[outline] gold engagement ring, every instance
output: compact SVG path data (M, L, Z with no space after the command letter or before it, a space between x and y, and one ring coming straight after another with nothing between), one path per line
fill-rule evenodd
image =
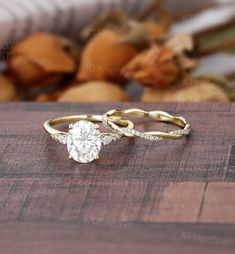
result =
M107 145L111 143L120 139L124 135L117 133L101 133L99 129L99 125L92 122L102 122L102 115L78 115L76 116L67 116L49 120L44 123L44 129L50 134L52 138L61 143L66 145L69 153L69 157L80 163L86 163L91 162L99 158L99 153L101 149L102 145ZM122 120L118 118L111 120L113 122L118 126L126 127L130 129L134 127L133 122L126 120ZM54 125L68 124L69 130L68 132L61 131L53 128Z

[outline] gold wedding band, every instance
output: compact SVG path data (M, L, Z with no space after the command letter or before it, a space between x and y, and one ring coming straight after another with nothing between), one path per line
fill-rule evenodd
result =
M162 111L145 111L141 109L128 109L123 111L119 110L111 110L107 112L107 113L103 115L103 125L121 135L124 135L128 137L138 137L149 140L175 139L181 138L190 134L191 128L191 124L187 123L187 122L183 117L179 116L174 116ZM121 127L117 125L113 121L113 119L117 119L117 116L119 119L130 118L148 118L162 122L172 123L184 129L175 130L170 132L151 131L149 132L141 132L135 129L126 127Z

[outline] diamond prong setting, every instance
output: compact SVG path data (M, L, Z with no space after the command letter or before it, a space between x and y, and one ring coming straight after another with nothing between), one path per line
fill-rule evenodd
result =
M99 125L91 122L87 120L80 120L79 122L73 123L69 125L69 133L63 133L63 132L51 135L53 139L65 145L67 145L67 149L69 153L69 158L81 163L88 163L93 161L99 159L99 153L103 145L107 145L121 138L121 135L116 133L101 133L99 130Z
M67 143L67 147L69 154L70 157L76 161L82 163L87 163L91 162L95 160L99 157L99 153L101 149L102 144L101 135L100 131L97 128L96 124L93 123L89 121L83 120L76 122L70 129L68 134Z

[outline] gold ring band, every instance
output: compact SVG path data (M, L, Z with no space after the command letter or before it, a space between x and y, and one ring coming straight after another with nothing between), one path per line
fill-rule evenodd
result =
M100 150L102 145L107 145L121 138L124 134L112 133L101 133L99 130L99 125L92 123L95 122L102 122L104 116L100 115L78 115L74 116L67 116L49 120L44 123L44 128L46 132L50 134L52 138L61 143L66 144L69 153L69 157L80 163L87 163L92 161L98 159ZM117 118L115 118L110 121L115 123L115 125L124 127L132 129L134 126L132 122L128 120L124 120ZM53 126L62 124L69 124L69 131L67 132L55 129Z
M127 110L111 110L103 115L103 122L106 127L112 130L121 135L121 134L130 137L138 137L143 138L149 140L174 139L178 139L190 134L191 130L191 124L187 123L187 122L183 117L179 116L173 116L168 113L161 111L146 111L139 109L129 109ZM128 118L148 118L156 120L162 122L166 122L174 124L184 129L182 129L169 132L152 131L150 132L141 132L132 128L124 127L124 128L117 125L112 120L118 117L119 119Z
M67 149L69 153L69 157L80 163L86 163L91 162L99 158L99 153L103 145L107 145L118 140L123 136L132 137L138 137L149 140L178 139L190 134L191 130L191 126L182 116L174 116L162 111L146 111L139 109L129 109L125 110L111 110L103 115L82 115L68 116L52 119L45 122L44 125L46 132L50 134L52 138L67 146ZM135 129L133 122L125 118L148 118L162 122L172 123L182 128L180 129L169 132L152 131L146 132L141 132ZM99 125L92 122L102 122L105 128L112 131L108 133L101 133L99 129ZM69 128L68 132L55 129L54 126L62 124L67 124Z

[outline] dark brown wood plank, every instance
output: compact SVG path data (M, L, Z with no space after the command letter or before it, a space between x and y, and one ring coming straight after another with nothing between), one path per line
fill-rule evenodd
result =
M1 104L0 109L0 133L1 137L0 142L1 149L0 154L0 178L43 178L94 179L98 180L123 179L173 181L235 181L235 173L233 162L235 138L235 112L233 104L154 104L141 105L115 104L111 105L101 104L96 105L74 104ZM157 143L140 140L132 140L124 139L103 149L100 160L86 165L80 165L68 160L67 152L65 147L52 141L43 130L42 125L46 119L57 116L82 113L101 113L109 109L121 107L143 107L147 109L158 109L185 116L193 125L193 133L187 140L171 141L164 141ZM158 125L150 121L147 125L143 123L138 124L138 129L170 129L170 126ZM114 171L119 172L114 175Z
M48 222L42 222L38 223L34 222L16 222L0 223L0 233L1 253L8 254L16 253L33 254L75 254L79 253L86 254L98 254L96 253L109 254L130 253L141 254L145 253L152 254L163 254L167 253L184 254L212 253L219 254L233 254L235 249L234 244L235 226L206 224L172 224L120 223L114 224L108 221L96 221L90 222L81 223L83 224L63 222L58 223Z
M235 183L217 183L189 182L165 183L152 181L151 183L144 181L126 181L120 180L114 181L98 182L94 180L90 181L64 180L0 180L0 221L18 220L49 221L91 221L96 220L118 222L133 222L137 221L152 222L184 222L235 223L235 199L233 194L235 190Z
M235 190L235 183L209 183L208 186L205 196L205 201L204 201L202 213L200 217L200 221L203 222L215 222L215 220L219 223L235 223L235 194L234 196Z
M234 163L235 153L235 104L221 104L213 103L197 104L193 103L181 104L172 103L161 104L53 104L13 103L15 104L0 104L0 246L4 253L36 254L105 253L173 253L233 253L235 237L235 201L234 197L235 185L235 168ZM124 138L118 142L104 148L99 160L93 163L84 165L68 160L66 148L50 139L43 129L43 122L50 118L65 115L91 113L102 113L111 108L128 108L131 107L141 107L147 110L162 110L185 117L193 124L193 134L184 140L154 143L142 140L130 140ZM158 124L151 122L138 121L137 128L144 130L156 129L169 130L173 128L169 125Z

